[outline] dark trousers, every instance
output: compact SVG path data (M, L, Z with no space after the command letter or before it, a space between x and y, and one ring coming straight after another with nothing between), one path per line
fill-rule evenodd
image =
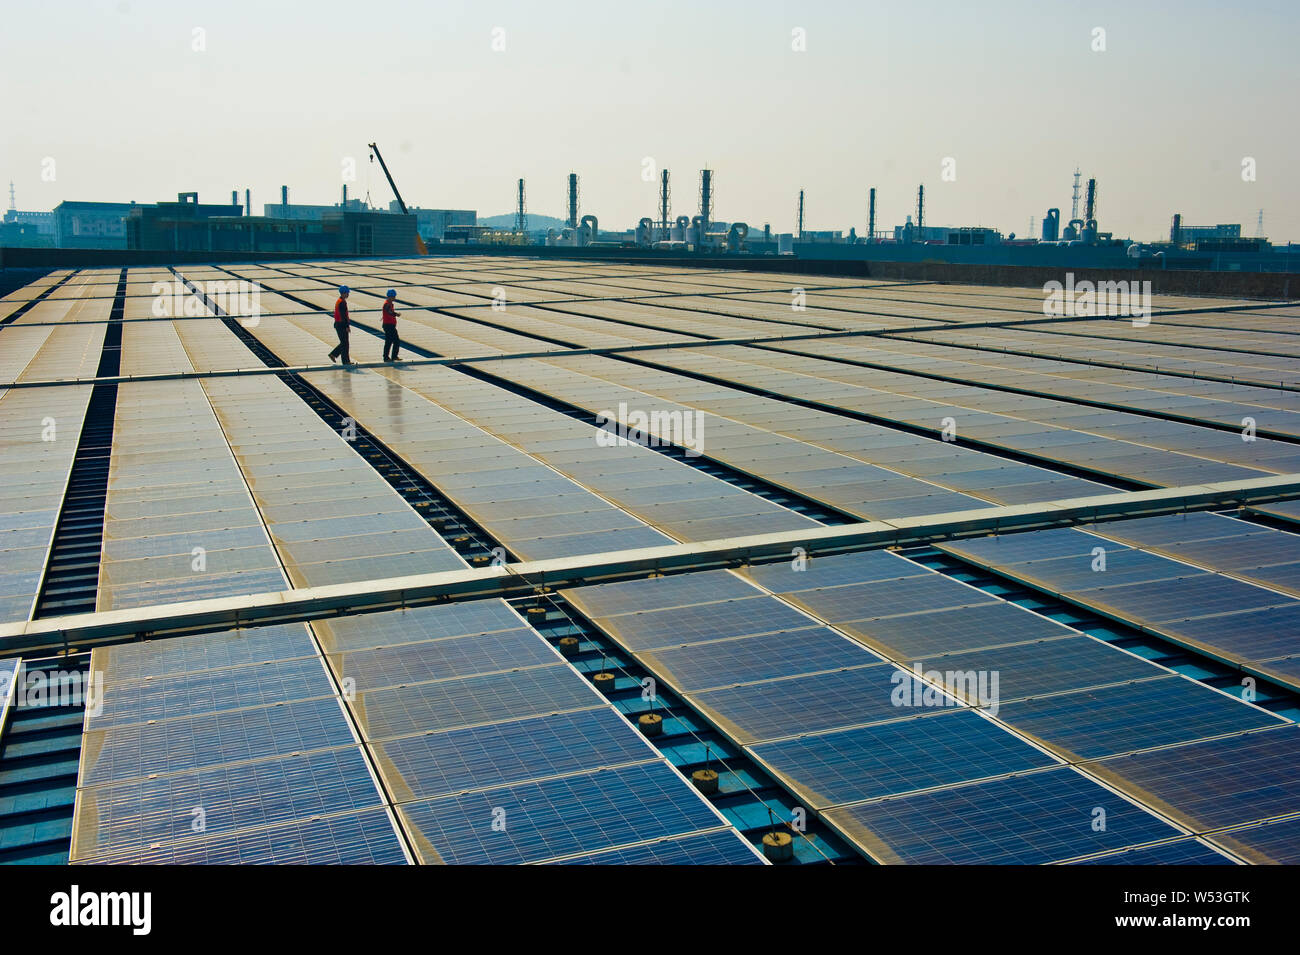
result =
M350 363L349 344L349 328L347 324L343 323L335 323L335 330L339 340L339 344L330 352L329 356L332 360L336 357L341 356L343 363Z
M383 360L397 360L400 346L400 342L395 324L383 325L385 343L384 345Z

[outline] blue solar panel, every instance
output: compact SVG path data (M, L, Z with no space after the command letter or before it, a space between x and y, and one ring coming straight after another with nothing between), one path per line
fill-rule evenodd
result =
M399 802L515 783L527 780L652 759L657 756L641 736L611 709L602 708L437 733L424 733L376 744L374 748L382 775Z
M155 680L108 684L104 690L102 710L98 715L92 710L88 713L87 728L94 730L135 723L193 716L231 709L292 701L335 694L335 689L318 656L221 669L193 671Z
M1300 729L1294 723L1279 728L1115 758L1094 764L1100 770L1141 788L1187 819L1190 826L1198 832L1291 814L1300 806L1300 776L1295 769L1300 763Z
M1059 638L990 649L935 656L916 661L927 674L940 673L946 686L952 673L956 686L966 685L969 674L985 678L986 695L1000 702L1032 696L1159 676L1168 672L1147 661L1088 636L1073 635Z
M678 689L688 691L842 668L883 661L859 645L824 627L811 628L694 644L689 646L642 653L639 658L645 666L661 674L665 680Z
M519 616L502 600L493 599L459 603L424 606L410 609L314 621L313 625L328 653L364 649L519 628L522 624Z
M1293 603L1261 610L1236 612L1163 624L1161 629L1176 637L1198 643L1243 660L1259 660L1294 653L1300 650L1300 603Z
M380 808L325 817L315 817L267 827L108 854L94 859L95 864L156 864L177 865L289 864L400 865L408 861L389 814Z
M1179 675L1151 680L1011 703L1002 706L998 717L1018 729L1064 750L1071 758L1088 759L1216 736L1286 722L1280 717L1248 705Z
M910 707L912 679L891 665L874 665L857 669L758 683L691 694L691 701L741 744L852 725L872 723L914 715L916 711Z
M757 589L729 571L717 570L627 581L580 588L563 593L588 616L605 616L633 612L649 607L663 609L759 595Z
M1105 546L1109 557L1125 545L1101 540L1072 528L1059 528L1049 530L1014 533L942 543L939 549L971 558L980 563L1002 566L1031 560L1088 555L1094 547Z
M566 858L562 861L545 864L596 865L761 865L765 862L738 833L730 830L704 833Z
M115 645L95 649L95 664L103 673L106 687L124 682L164 676L170 679L181 673L260 663L275 660L316 656L316 648L304 624L284 624Z
M433 731L603 705L603 699L595 689L562 664L551 666L358 693L355 708L368 739L373 740L423 731Z
M1022 775L899 797L831 810L826 817L883 862L919 864L1040 864L1062 861L1101 851L1152 842L1179 835L1177 829L1065 766Z
M862 553L816 557L796 565L792 560L746 567L743 572L762 586L775 593L782 594L804 590L891 579L929 573L928 569L888 551L877 550Z
M1213 573L1193 573L1183 578L1077 590L1069 593L1073 598L1138 623L1157 624L1210 615L1294 603L1293 598Z
M422 861L458 864L511 864L533 862L719 827L720 819L665 763L657 762L406 804L399 811L415 834Z
M1215 833L1214 838L1219 842L1238 852L1256 864L1300 865L1300 815L1291 818L1227 832Z
M78 791L78 814L73 833L72 859L82 860L114 850L193 838L200 821L209 835L382 805L381 797L358 746L347 747L250 763L233 764L184 774L137 779Z
M836 625L890 655L903 659L1065 636L1073 632L1069 628L1011 603L997 603L917 613Z
M1113 542L1092 538L1097 546L1105 549L1105 563L1099 563L1091 552L1075 556L1036 560L1015 564L1010 569L1016 576L1046 590L1062 592L1105 586L1109 587L1135 582L1167 580L1196 573L1195 569L1177 561L1142 551L1125 548L1115 549Z
M791 739L753 746L750 752L794 787L797 793L816 809L883 796L1005 774L1050 765L1055 760L975 712L964 708L870 726Z
M997 598L941 574L931 573L923 576L848 585L833 588L801 591L788 598L828 622L856 621L926 610L930 611L954 607L995 603Z
M1233 860L1214 850L1193 837L1142 848L1136 848L1079 861L1071 864L1084 865L1234 865Z
M410 684L504 670L554 664L559 660L555 652L535 631L522 627L518 629L329 655L330 664L340 679L352 679L355 691L362 691L403 684Z
M135 724L91 731L85 736L79 785L83 787L154 774L184 772L238 761L251 760L349 744L355 741L338 698L328 697L291 703L250 708L144 724Z
M769 596L756 596L705 605L638 612L596 619L600 626L630 650L647 650L724 638L804 628L814 624L813 620Z

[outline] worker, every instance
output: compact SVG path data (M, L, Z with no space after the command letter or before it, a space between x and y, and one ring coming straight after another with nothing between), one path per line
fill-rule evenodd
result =
M400 313L394 310L396 294L395 289L388 289L382 311L382 317L381 321L384 334L384 344L383 361L388 362L398 361L399 356L400 342L397 331L397 317Z
M343 365L350 365L349 342L349 333L350 325L347 301L350 291L349 287L342 285L339 289L339 297L334 308L334 327L339 343L329 354L330 361L336 362L341 355Z

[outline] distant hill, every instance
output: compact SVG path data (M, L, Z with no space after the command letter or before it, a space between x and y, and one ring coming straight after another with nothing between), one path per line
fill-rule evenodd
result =
M549 228L553 228L558 231L564 228L566 224L565 219L529 213L527 217L529 231L544 231ZM511 213L486 217L478 217L477 221L478 225L487 226L497 229L508 230L513 229L515 222L515 215Z

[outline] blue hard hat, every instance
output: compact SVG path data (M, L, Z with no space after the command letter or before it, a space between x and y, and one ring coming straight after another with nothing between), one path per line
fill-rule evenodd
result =
M339 286L339 294L348 294L350 291L349 287L345 286Z
M385 297L394 298L397 294L395 289L388 289Z

